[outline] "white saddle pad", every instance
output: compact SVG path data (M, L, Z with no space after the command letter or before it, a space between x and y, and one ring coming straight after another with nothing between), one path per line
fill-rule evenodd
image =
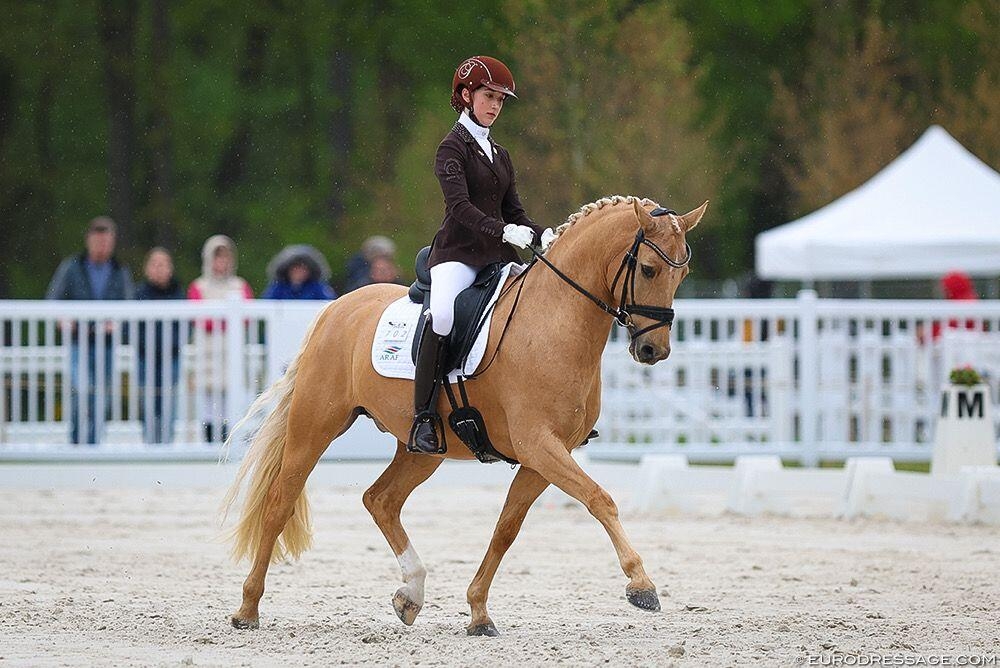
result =
M372 349L372 363L376 372L385 377L407 379L414 379L415 367L411 359L411 351L422 306L411 301L407 295L386 306L381 316L376 329ZM496 301L508 278L520 274L526 265L511 263L503 268L501 279L487 306L488 312L487 318L474 343L463 368L453 370L448 376L454 381L459 375L468 376L474 373L481 362L486 350L492 315L490 308Z

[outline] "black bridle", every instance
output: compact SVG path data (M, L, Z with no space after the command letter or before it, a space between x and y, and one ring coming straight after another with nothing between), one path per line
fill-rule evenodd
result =
M672 325L675 314L673 308L636 304L635 299L635 281L639 247L644 245L654 251L665 263L674 268L682 268L688 264L692 255L691 247L685 242L686 255L683 260L678 261L669 256L654 243L645 237L644 231L640 227L630 249L625 253L611 286L611 295L615 295L619 280L623 280L617 306L610 305L589 292L556 267L533 247L529 247L535 258L547 266L561 279L583 295L604 311L616 319L618 323L627 328L633 341L643 334L661 327ZM656 322L638 331L631 316L640 316ZM651 215L676 215L675 211L657 208Z

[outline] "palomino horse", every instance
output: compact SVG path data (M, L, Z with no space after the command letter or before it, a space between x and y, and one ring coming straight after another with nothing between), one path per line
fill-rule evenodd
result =
M682 216L659 208L651 200L614 196L585 206L564 224L545 257L548 267L537 264L524 277L519 301L509 294L500 300L490 331L488 351L495 349L502 337L503 351L480 377L469 384L470 399L485 417L492 442L499 452L520 462L485 557L466 594L471 608L470 636L499 634L486 609L489 587L504 554L513 541L530 506L550 483L581 502L607 530L628 581L625 594L632 605L649 610L660 610L656 589L622 528L614 500L579 467L569 452L584 441L598 418L601 398L601 359L615 314L629 329L631 354L639 363L654 364L670 355L669 328L675 291L688 272L689 249L684 237L700 220L708 203ZM405 294L405 287L378 284L355 291L329 304L315 320L298 355L281 378L255 401L244 420L276 401L255 436L224 504L228 511L249 475L241 519L233 530L235 558L250 557L253 565L243 587L242 605L231 619L236 628L258 628L260 601L269 564L288 556L296 559L311 543L309 509L303 485L327 446L364 413L398 440L395 456L387 468L364 494L362 499L400 563L403 585L392 598L396 613L406 625L413 623L424 602L425 569L400 522L400 510L410 493L432 475L445 458L472 459L472 455L449 427L446 436L449 448L445 456L408 453L404 446L413 417L412 382L378 376L370 364L374 330L384 308ZM507 317L515 302L519 304L509 322Z

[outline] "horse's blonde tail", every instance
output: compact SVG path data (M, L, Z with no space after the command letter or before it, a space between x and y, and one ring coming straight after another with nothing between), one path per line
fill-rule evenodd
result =
M232 430L230 438L250 420L273 401L277 402L254 435L235 479L222 502L223 521L237 499L244 481L253 472L247 489L239 522L228 534L232 544L231 555L237 561L245 557L254 558L261 544L264 517L268 509L270 490L279 476L285 447L288 422L293 391L301 357L316 327L319 317L311 327L301 350L282 376L255 400L245 415ZM293 512L276 541L270 557L271 564L287 557L297 558L312 545L312 534L309 503L304 486L294 505Z

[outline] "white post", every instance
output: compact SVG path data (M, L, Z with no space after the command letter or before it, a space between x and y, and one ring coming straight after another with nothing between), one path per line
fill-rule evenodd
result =
M641 457L639 470L640 482L632 503L632 508L639 511L655 510L663 479L671 471L688 469L688 461L686 455L676 454L646 454Z
M818 445L818 385L819 381L818 364L818 328L817 295L816 290L800 290L797 296L799 307L799 339L798 343L799 365L800 431L801 462L804 466L815 467L819 462L817 451Z
M727 510L742 515L750 515L757 512L754 496L754 476L761 471L780 471L783 467L781 459L776 455L745 455L736 457L734 465L734 475L735 479L727 501Z
M865 514L864 510L868 502L868 488L867 477L872 476L884 476L893 474L895 469L892 459L888 457L849 457L846 462L847 483L839 517L849 519Z
M240 419L249 402L247 397L245 347L244 343L246 336L245 329L246 325L242 298L230 297L226 304L226 327L225 344L226 348L225 391L225 418L230 421L230 427Z

